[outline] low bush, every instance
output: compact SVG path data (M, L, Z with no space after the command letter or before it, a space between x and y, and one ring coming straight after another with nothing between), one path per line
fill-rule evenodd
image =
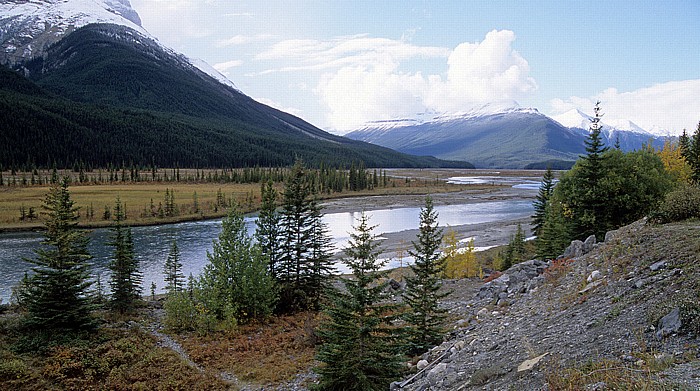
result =
M666 223L680 221L692 218L700 218L700 188L686 185L679 188L667 194L664 200L655 212L651 213L650 217L653 222L662 223Z

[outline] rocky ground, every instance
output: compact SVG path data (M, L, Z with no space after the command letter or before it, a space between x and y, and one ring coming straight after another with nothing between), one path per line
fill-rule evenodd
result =
M567 251L566 257L549 263L531 261L512 267L502 276L487 284L471 280L449 281L445 286L454 292L444 303L451 316L453 330L448 334L444 343L424 355L413 370L415 374L393 385L393 390L528 390L571 389L578 390L641 389L700 390L700 339L691 331L700 332L700 221L654 226L640 221L607 234L605 243L575 242Z

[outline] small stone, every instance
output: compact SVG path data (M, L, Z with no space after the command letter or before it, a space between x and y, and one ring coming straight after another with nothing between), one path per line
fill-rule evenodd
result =
M589 283L590 283L596 280L599 280L602 276L599 270L595 270L588 276L587 281Z
M667 262L665 261L659 261L651 265L650 266L651 271L657 271L666 268L667 264Z
M676 307L659 321L658 328L656 335L657 339L662 339L667 336L672 334L678 332L682 326L680 316L680 309Z
M420 371L426 368L429 364L427 360L419 360L417 364L416 365L417 369Z
M543 358L549 354L550 353L545 353L541 355L532 359L527 360L520 364L518 367L517 371L520 372L532 370Z

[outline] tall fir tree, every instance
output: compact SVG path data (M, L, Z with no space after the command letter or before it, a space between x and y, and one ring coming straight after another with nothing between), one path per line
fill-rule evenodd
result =
M346 256L343 260L352 272L352 278L340 278L345 289L329 291L330 302L325 311L327 318L320 326L318 332L323 341L316 358L323 364L315 370L319 376L318 390L349 391L363 391L386 390L392 381L400 376L402 359L397 338L397 329L390 324L396 319L396 305L388 304L386 282L381 282L386 275L381 269L387 262L378 260L378 243L372 231L375 227L370 226L367 215L363 213L355 230L351 235L350 245L345 251Z
M548 204L554 189L553 179L554 179L553 171L548 167L544 174L535 200L533 204L534 210L534 214L532 217L532 223L535 235L539 235L546 220L546 215Z
M688 138L687 147L686 159L692 169L692 180L696 185L700 185L700 122L699 122L696 130L693 135Z
M270 273L273 278L278 278L278 270L280 267L281 249L280 238L281 240L280 217L276 210L278 193L274 188L272 180L261 185L261 206L256 225L255 237L260 246L261 250L269 259L269 269Z
M306 177L306 172L302 162L297 160L285 185L280 222L282 233L282 252L277 273L277 279L280 285L280 298L278 308L281 312L291 312L306 309L308 302L307 293L304 289L304 274L309 258L313 228L312 193Z
M78 209L71 200L68 188L69 178L64 177L49 190L43 205L44 213L46 217L43 246L35 251L37 259L24 259L37 266L32 268L34 275L30 277L29 288L24 291L22 300L27 306L27 325L32 328L43 330L90 330L96 327L96 320L91 314L93 307L88 296L88 290L91 285L88 261L92 258L87 249L89 239L86 233L77 229Z
M580 182L576 189L578 194L572 201L571 206L575 216L574 221L576 225L573 230L583 237L594 234L601 240L607 228L601 225L605 221L606 201L601 195L601 182L605 174L604 162L605 158L605 152L609 149L604 144L601 137L602 124L600 122L602 115L599 101L594 108L595 116L591 120L589 137L585 141L587 155L580 158L581 169L578 178Z
M428 196L425 201L425 206L421 209L418 241L413 243L413 249L408 252L416 260L410 267L414 275L406 278L406 290L404 294L404 303L408 306L408 310L404 317L408 326L406 330L407 335L406 348L408 353L412 355L419 354L440 343L443 338L443 328L445 320L445 310L439 307L439 300L447 296L449 292L439 292L441 287L441 277L445 270L445 259L439 251L443 236L443 231L438 226L438 215L433 206L432 198Z
M125 215L122 204L118 196L115 203L113 215L114 220L111 229L110 240L107 245L114 247L113 257L109 265L111 272L110 286L112 291L109 304L111 309L120 313L125 313L134 310L140 301L141 291L142 275L139 270L139 264L134 252L132 235L130 227L122 225L125 219Z
M322 295L326 292L330 285L334 270L332 258L334 247L327 224L323 220L323 216L322 209L316 200L311 205L312 226L309 250L309 260L306 265L304 275L305 282L303 287L307 293L308 303L308 308L314 310L319 310L321 307Z
M182 271L182 264L180 260L180 252L176 241L174 238L171 243L170 249L164 265L164 280L166 284L165 291L169 294L183 291L185 283L185 277Z
M201 277L199 285L210 310L220 319L225 319L231 311L236 319L242 321L265 318L271 314L277 299L275 281L269 274L267 257L262 253L259 245L253 243L247 232L242 214L238 211L238 207L234 205L222 223L222 230L218 239L213 242L213 251L207 254L209 262L205 267Z

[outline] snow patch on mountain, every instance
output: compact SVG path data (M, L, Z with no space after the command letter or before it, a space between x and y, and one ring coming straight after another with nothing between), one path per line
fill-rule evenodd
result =
M142 37L134 37L134 43L139 44L142 38L151 40L168 53L178 56L181 55L162 44L142 27L140 17L127 0L0 0L0 63L11 65L23 62L42 54L44 50L67 34L86 25L99 23L121 25L133 30ZM188 59L189 63L223 84L238 90L234 83L201 59Z
M534 114L539 114L538 110L534 108L526 108L520 107L518 103L514 101L506 101L483 104L461 112L447 113L442 113L434 111L419 113L411 117L396 118L383 120L372 121L368 122L358 130L366 130L370 129L374 131L390 130L390 129L428 124L435 124L446 123L483 117L492 115L513 113Z
M577 109L573 109L559 115L552 116L551 118L567 128L578 129L588 131L590 126L592 117ZM613 135L616 132L630 132L645 135L653 136L654 134L642 128L630 120L614 119L601 121L602 127L601 131L605 134L609 136Z

